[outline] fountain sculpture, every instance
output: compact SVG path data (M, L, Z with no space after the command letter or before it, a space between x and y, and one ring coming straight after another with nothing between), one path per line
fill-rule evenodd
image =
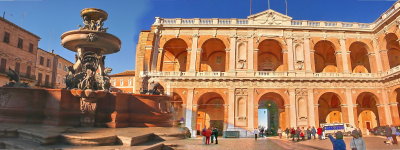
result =
M107 74L111 72L111 68L105 68L105 55L115 53L119 51L121 46L121 41L113 35L106 32L108 29L103 27L104 21L107 21L108 14L103 10L95 8L86 8L81 11L81 16L83 20L83 24L79 29L66 32L61 36L61 44L66 48L72 51L76 52L75 63L73 66L67 67L69 72L66 78L67 89L71 90L72 95L80 98L80 109L82 113L81 120L81 126L93 126L95 121L96 103L98 99L106 95L110 87L110 82Z

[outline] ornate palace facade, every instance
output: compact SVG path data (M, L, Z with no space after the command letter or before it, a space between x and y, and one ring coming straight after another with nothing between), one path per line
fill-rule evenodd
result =
M141 31L136 54L136 93L140 87L146 88L149 80L159 82L163 87L166 95L170 95L173 108L177 115L176 120L182 116L186 127L193 131L193 135L204 127L216 126L229 131L240 131L241 136L245 136L247 130L252 130L260 125L260 110L269 110L268 127L281 128L300 126L317 126L322 123L331 123L340 122L349 123L364 130L383 125L400 125L399 113L400 71L400 2L398 1L373 23L360 23L294 20L290 17L272 10L268 10L250 16L246 19L208 19L202 18L186 19L178 18L170 19L157 17L150 31Z

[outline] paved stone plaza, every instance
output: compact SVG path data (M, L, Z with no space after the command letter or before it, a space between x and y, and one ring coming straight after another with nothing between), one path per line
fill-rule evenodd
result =
M302 150L310 150L315 149L328 150L332 149L332 144L328 139L324 140L311 140L299 142L292 142L291 140L283 139L279 139L276 137L272 137L268 138L261 138L256 141L252 138L248 138L232 139L221 138L218 145L214 144L207 145L203 145L201 138L182 140L180 144L185 145L181 148L191 150L205 150L203 149L212 150L220 150L224 149L229 150L283 150L291 149ZM369 150L400 149L400 145L388 145L383 143L385 139L384 137L368 136L363 138L366 142L367 148ZM349 137L345 137L345 140L347 148L350 149L349 145L351 138Z

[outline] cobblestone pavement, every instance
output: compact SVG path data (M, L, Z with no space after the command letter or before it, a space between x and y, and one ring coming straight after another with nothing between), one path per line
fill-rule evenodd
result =
M214 144L206 145L202 144L202 140L201 138L181 140L179 145L185 145L180 148L187 150L328 150L332 149L332 145L329 139L323 140L310 140L298 142L293 142L290 140L284 139L280 139L276 137L271 137L267 138L261 138L256 141L252 138L245 138L235 139L221 138L218 145ZM385 139L384 137L368 136L363 138L365 139L367 146L367 150L383 150L387 149L396 150L400 150L400 145L389 145L382 143ZM351 137L345 137L347 149L351 149L349 148Z

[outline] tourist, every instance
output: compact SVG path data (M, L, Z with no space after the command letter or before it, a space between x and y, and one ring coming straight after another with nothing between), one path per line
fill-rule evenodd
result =
M307 140L310 140L311 138L311 131L309 126L306 131L307 136Z
M264 127L261 127L259 134L259 137L264 137L264 133L265 133Z
M279 137L281 140L282 136L282 131L280 127L279 126L277 133L278 132Z
M294 141L295 137L295 130L292 126L291 130L290 134L291 132L292 141Z
M289 139L289 129L287 128L286 127L285 132L287 139Z
M203 135L203 140L202 140L204 145L205 143L206 145L206 133L207 129L205 128L204 127L201 133L202 137Z
M305 131L303 126L300 132L300 136L302 141L305 141Z
M211 129L209 128L208 128L205 133L206 139L206 144L209 145L210 143L210 137L212 133Z
M316 130L314 126L313 126L311 130L312 135L314 138L315 140L316 138Z
M218 144L218 129L214 127L213 131L212 129L212 133L214 136L215 140L215 144Z
M211 143L215 142L214 141L214 134L213 133L214 127L212 127L211 130L212 131L210 139Z
M391 130L392 136L393 145L394 144L398 144L398 142L396 136L397 131L396 126L395 128L392 124L391 128L392 132Z
M333 135L329 134L328 135L328 136L330 140L331 141L333 146L333 150L346 150L346 146L344 141L343 138L343 133L340 131L336 132L335 135L336 139L331 136Z
M298 142L300 139L300 135L301 131L300 127L297 127L295 134L297 139Z
M321 141L322 139L322 128L320 126L317 130L318 137Z
M257 137L259 133L259 130L256 128L255 128L253 133L255 136L255 140L257 140Z
M353 138L350 142L350 148L353 150L366 150L366 147L365 142L360 135L360 134L357 130L353 130L355 131L352 131L351 136L352 134Z
M386 126L385 129L385 134L387 138L387 141L384 143L389 144L393 144L392 133L392 129L388 126Z

